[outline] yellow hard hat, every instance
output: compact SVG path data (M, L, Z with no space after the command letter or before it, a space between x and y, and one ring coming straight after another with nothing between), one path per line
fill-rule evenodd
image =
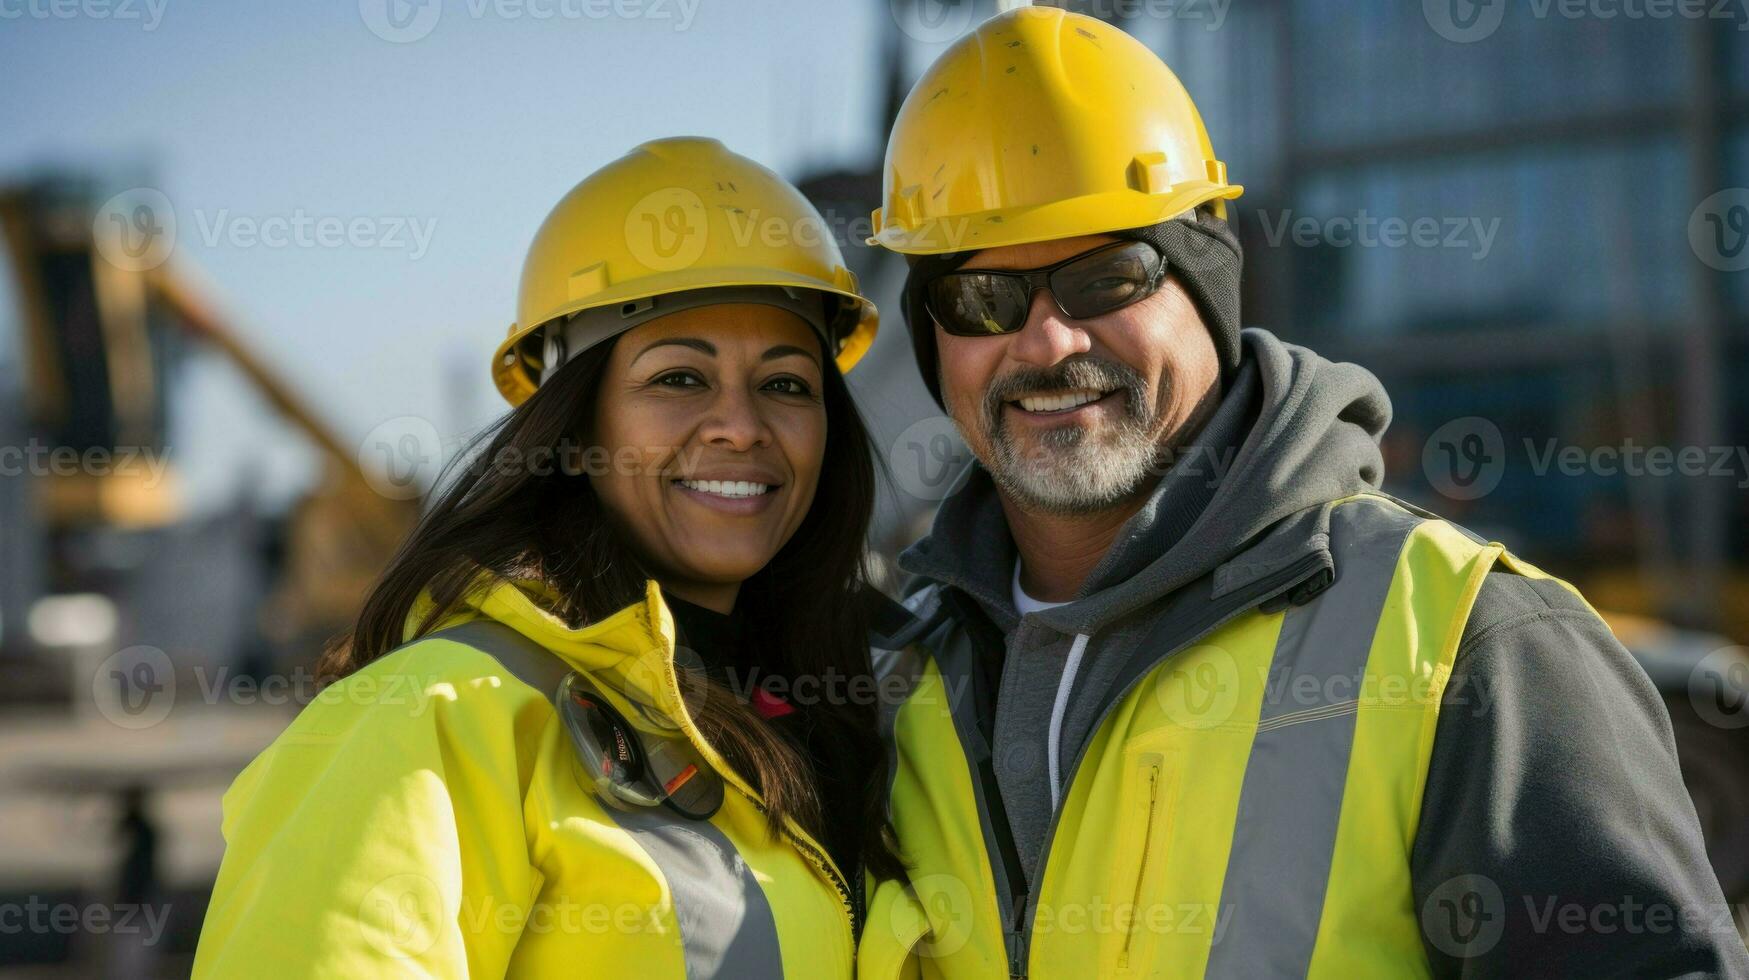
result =
M876 307L862 295L825 220L798 190L772 171L708 138L682 137L647 142L582 180L559 201L538 229L523 264L515 322L494 356L493 379L509 403L517 406L537 389L548 346L545 328L581 312L611 307L648 314L650 298L680 292L745 287L775 287L792 299L813 294L822 298L824 331L840 371L848 372L867 350L879 325Z
M1243 187L1228 183L1225 164L1216 157L1199 112L1176 76L1143 44L1104 21L1055 8L1021 7L993 17L952 45L922 76L902 104L887 146L882 206L872 213L874 234L868 241L902 253L925 255L972 250L1153 225L1213 200L1216 216L1226 218L1224 200L1239 197Z

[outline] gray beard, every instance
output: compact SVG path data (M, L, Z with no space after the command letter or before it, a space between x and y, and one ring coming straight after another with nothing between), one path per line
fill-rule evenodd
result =
M1158 448L1145 425L1129 417L1116 424L1092 430L1072 425L1047 432L1031 453L1018 447L1007 428L999 425L991 434L992 458L985 463L998 487L1025 509L1066 516L1100 512L1134 496L1157 471Z

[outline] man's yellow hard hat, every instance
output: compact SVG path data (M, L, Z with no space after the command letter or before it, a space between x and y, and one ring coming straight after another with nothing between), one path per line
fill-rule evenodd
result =
M1240 196L1243 187L1228 183L1226 165L1216 157L1200 114L1178 78L1143 44L1104 21L1055 8L1023 7L995 16L949 47L921 77L901 107L885 153L883 205L873 212L873 244L916 255L965 251L1153 225L1213 200L1216 216L1226 218L1224 201Z
M848 372L867 350L879 325L876 307L861 294L830 229L815 207L795 188L772 171L708 138L682 137L647 142L584 179L560 200L538 230L524 260L515 322L494 355L493 379L510 404L518 405L536 391L550 344L546 329L579 313L617 307L626 316L650 314L650 299L668 294L709 290L723 296L762 295L758 290L736 292L733 287L767 287L775 305L819 301L823 311L815 318L841 371Z

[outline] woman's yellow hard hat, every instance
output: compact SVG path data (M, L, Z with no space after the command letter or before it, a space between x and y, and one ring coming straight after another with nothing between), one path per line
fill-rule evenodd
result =
M809 318L822 329L840 370L848 372L868 349L878 326L878 312L860 290L825 219L797 189L768 169L708 138L682 137L647 142L582 180L555 206L536 233L523 264L515 322L494 356L493 379L510 404L518 405L536 391L551 344L544 328L589 310L596 321L616 306L627 318L651 313L650 299L668 294L706 290L728 297L774 297L773 306L820 300L821 315Z
M991 18L945 51L916 83L900 109L886 150L882 206L873 212L873 243L907 254L941 254L1150 226L1213 200L1216 216L1225 218L1224 200L1239 197L1243 187L1228 183L1225 164L1216 157L1202 119L1181 82L1153 52L1121 30L1095 18L1047 7L1022 7Z

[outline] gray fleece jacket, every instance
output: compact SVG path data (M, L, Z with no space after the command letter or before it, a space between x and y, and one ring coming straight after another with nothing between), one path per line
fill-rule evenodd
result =
M1565 589L1498 570L1488 576L1467 624L1440 715L1411 870L1419 909L1437 908L1454 881L1476 874L1500 886L1485 898L1501 931L1485 943L1458 944L1431 919L1425 945L1438 975L1749 976L1749 961L1706 857L1697 818L1681 779L1668 715L1648 678L1602 622ZM1127 524L1072 602L1021 617L1010 598L1017 553L989 475L976 465L939 510L932 531L899 558L916 585L939 584L966 630L981 640L987 691L979 721L991 746L997 808L1012 834L1013 856L1029 883L1073 762L1165 598L1204 577L1287 519L1321 503L1379 486L1384 470L1377 442L1391 419L1389 399L1372 374L1250 329L1243 333L1243 359L1213 417Z

